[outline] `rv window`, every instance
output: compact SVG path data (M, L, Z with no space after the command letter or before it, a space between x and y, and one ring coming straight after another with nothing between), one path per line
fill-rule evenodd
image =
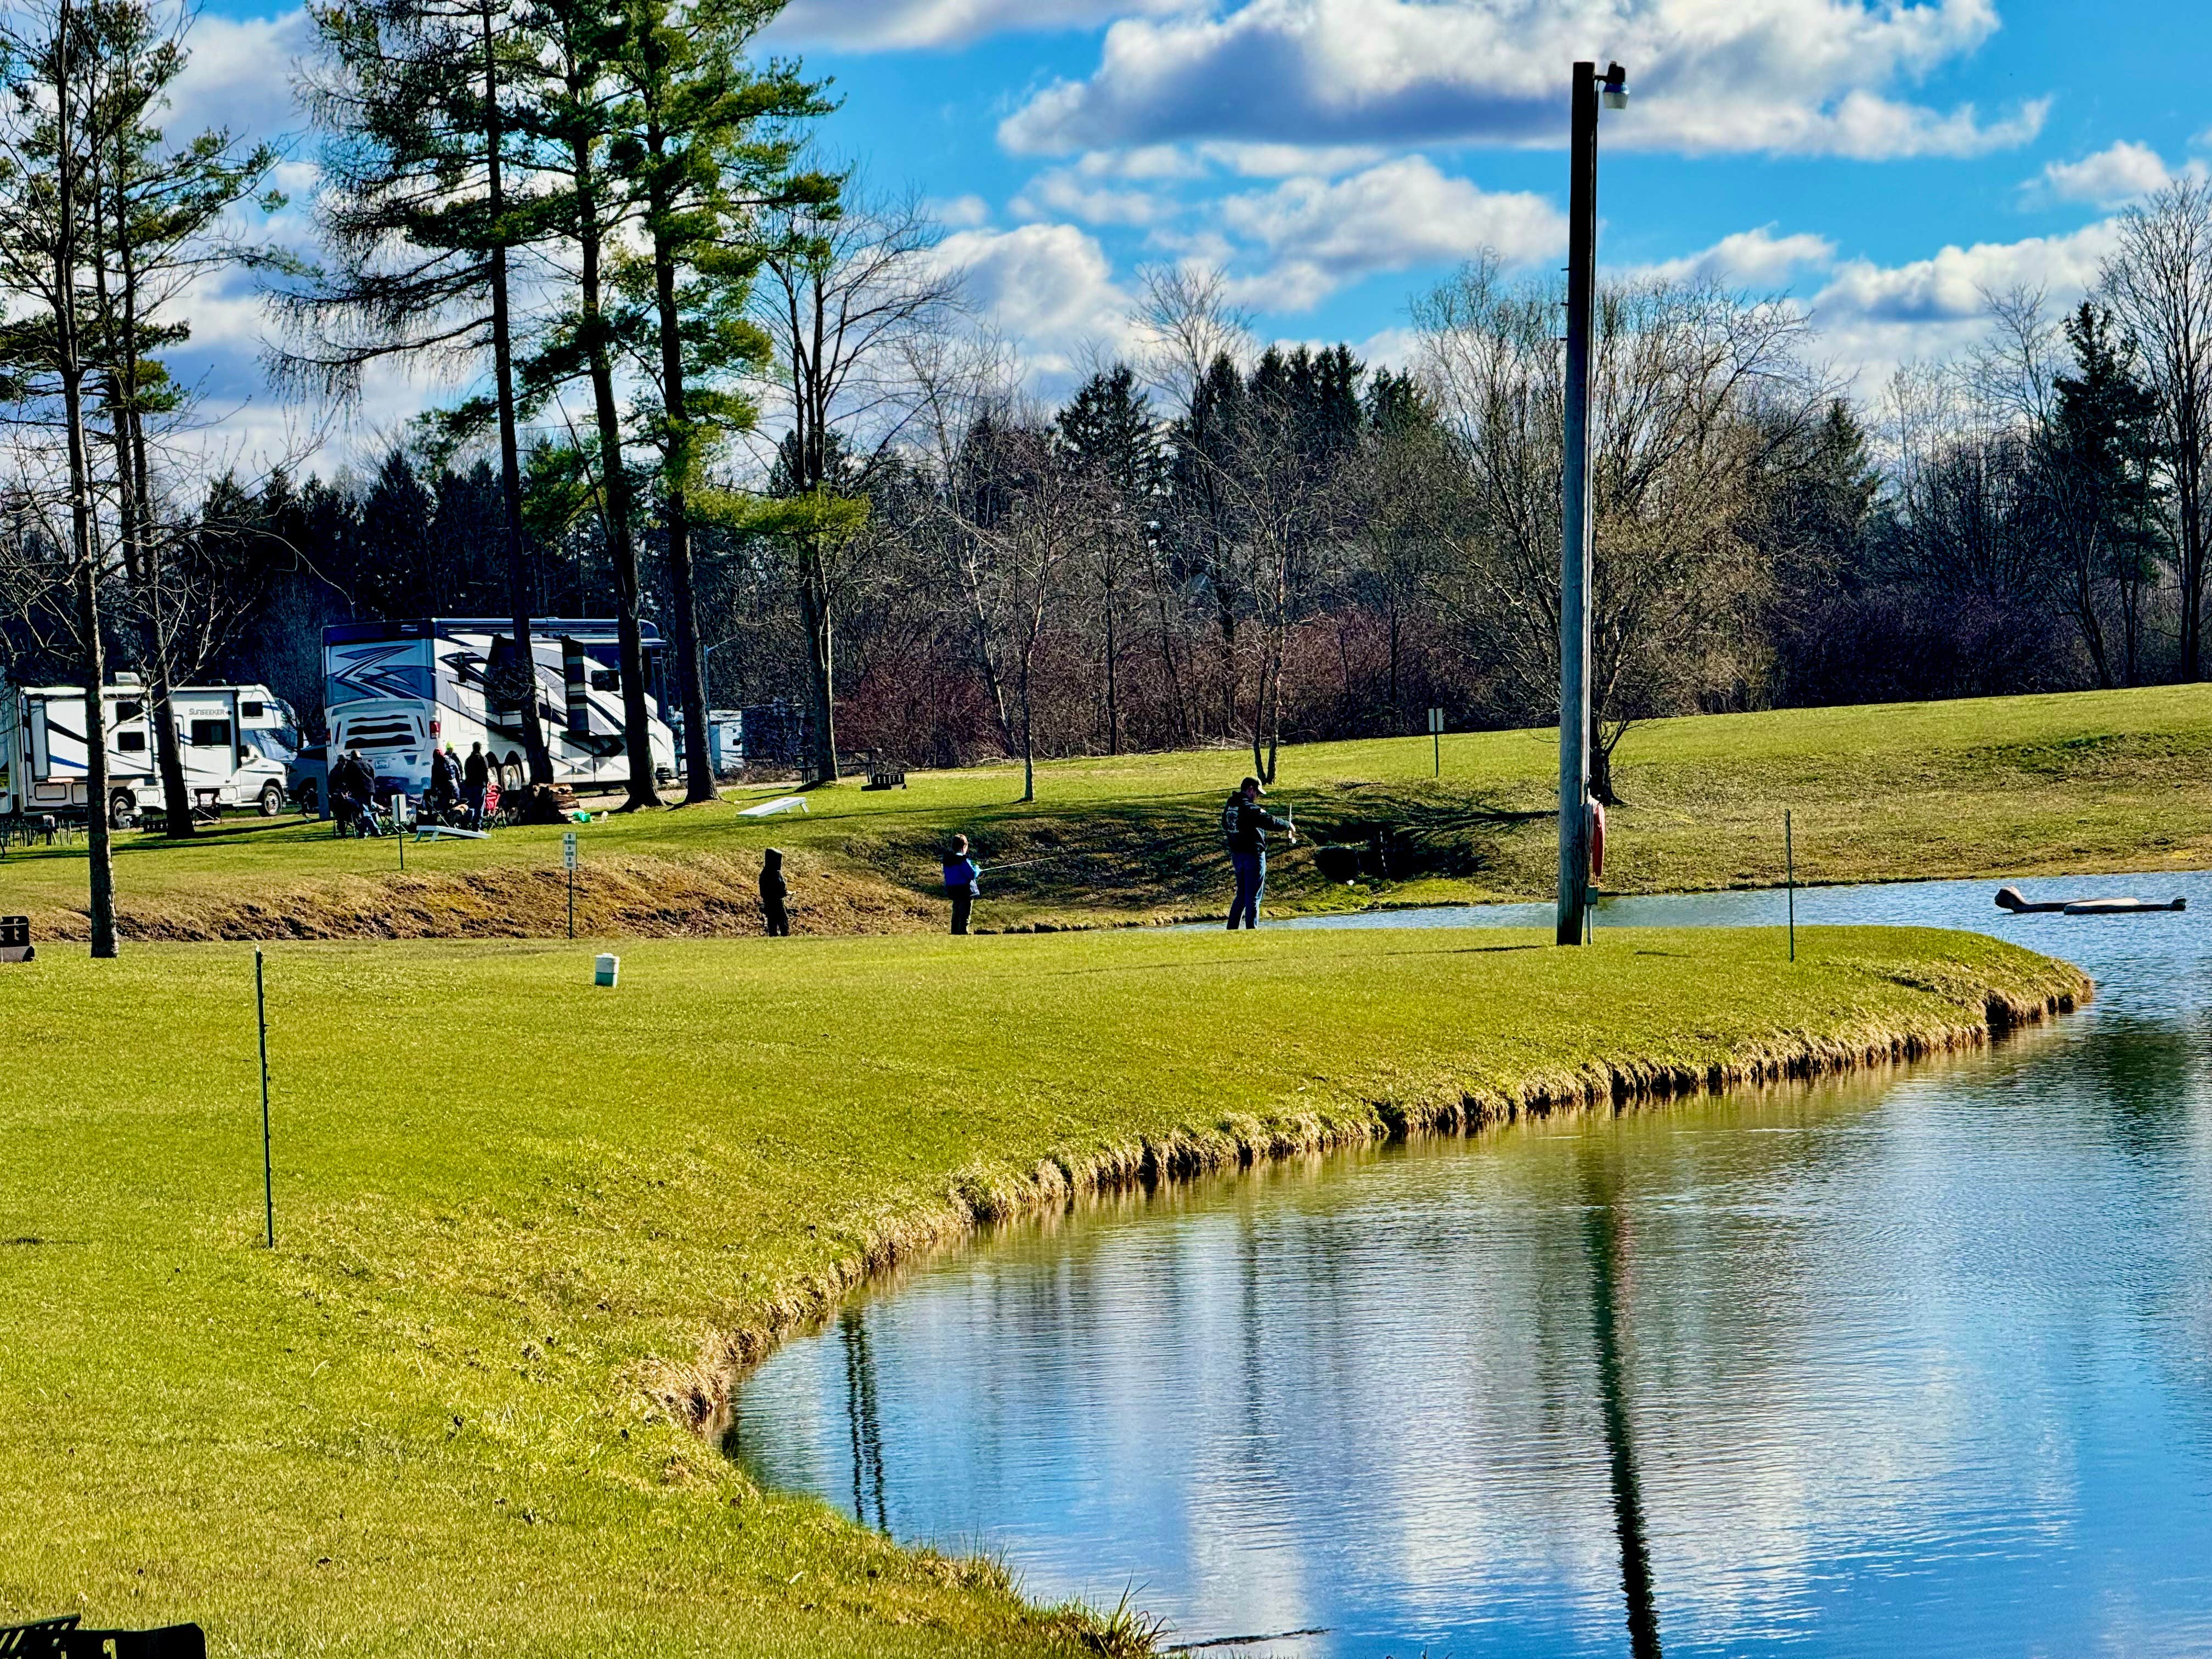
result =
M120 752L143 752L147 747L147 735L142 731L121 731L117 733L117 747Z
M605 691L618 691L621 688L619 670L594 670L590 676L592 689Z
M246 702L240 704L240 717L246 720L261 719L264 714L264 705L259 702Z
M208 720L194 719L190 725L189 742L192 746L228 747L232 742L231 723L227 720Z
M144 712L143 704L137 701L123 701L117 703L116 716L120 720L131 720L140 719Z

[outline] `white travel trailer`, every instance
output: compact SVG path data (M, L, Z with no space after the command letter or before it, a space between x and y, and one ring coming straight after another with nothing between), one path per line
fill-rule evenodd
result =
M254 806L264 816L276 816L285 804L287 767L299 735L293 711L264 685L176 688L170 697L186 787L196 807ZM0 690L0 817L35 815L82 816L88 811L88 754L82 688L63 685ZM109 822L125 827L160 804L161 794L148 692L135 678L124 677L105 689Z
M513 657L513 624L495 619L424 618L329 626L324 631L325 712L331 758L357 746L374 775L380 793L427 794L434 749L450 744L464 757L480 742L506 788L527 781L520 705L495 698L489 681L492 666ZM629 779L617 623L607 619L541 618L533 622L529 646L543 723L556 781L581 788L617 788ZM672 776L676 754L662 685L662 645L654 629L644 626L650 747L657 773Z

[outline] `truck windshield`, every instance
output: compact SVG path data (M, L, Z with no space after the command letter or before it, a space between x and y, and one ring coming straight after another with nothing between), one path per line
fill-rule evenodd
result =
M286 739L295 735L290 732L264 729L246 731L241 735L246 747L273 761L288 763L296 757L296 746Z

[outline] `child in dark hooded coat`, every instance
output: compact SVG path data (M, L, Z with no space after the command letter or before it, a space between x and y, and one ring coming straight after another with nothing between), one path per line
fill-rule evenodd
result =
M767 932L769 936L789 936L790 927L786 905L788 889L782 870L783 854L780 849L770 848L764 850L763 869L759 880L759 890Z

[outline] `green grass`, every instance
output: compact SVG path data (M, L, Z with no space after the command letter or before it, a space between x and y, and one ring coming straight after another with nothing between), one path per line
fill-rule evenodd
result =
M1618 752L1607 886L1627 893L1778 884L1783 877L1783 813L1794 811L1798 878L1832 883L1925 877L2011 877L2212 864L2212 685L1671 720L1634 728ZM900 931L939 925L936 854L955 830L973 836L988 866L1049 858L1029 868L988 872L978 926L1096 925L1223 914L1229 884L1217 833L1219 805L1249 757L1226 750L1053 762L1039 768L1039 802L1021 805L1018 766L914 775L909 790L871 793L853 782L811 793L807 817L741 820L732 805L603 819L583 828L585 929L646 934L750 931L759 849L772 843L793 851L795 914L800 932ZM240 823L183 848L149 835L123 837L116 864L126 934L141 938L546 934L565 927L557 829L503 831L493 842L413 846L404 881L392 842L343 842L295 822L265 827ZM1553 883L1556 739L1550 730L1447 736L1442 781L1432 781L1427 738L1307 745L1285 750L1273 804L1291 806L1313 838L1365 841L1394 831L1396 860L1387 879L1331 886L1304 851L1277 858L1270 894L1279 910L1546 896ZM0 907L30 910L42 935L82 929L82 851L63 848L0 860ZM739 803L780 791L738 792Z
M1770 933L1608 933L1585 951L1549 951L1526 936L1389 931L1255 934L1118 933L964 942L928 938L624 943L622 989L591 988L588 943L285 945L269 952L278 1248L264 1250L250 951L224 945L137 947L105 964L64 950L0 973L0 1012L15 1060L0 1079L0 1618L81 1609L94 1623L204 1622L216 1654L921 1655L1069 1652L1101 1620L1027 1607L994 1568L902 1553L805 1499L757 1491L667 1405L860 1271L1150 1142L1196 1158L1289 1139L1354 1139L1389 1122L1637 1068L1740 1071L1909 1041L1938 1048L1980 1030L1990 997L2035 1006L2081 988L2073 971L1988 939L1916 931L1806 930L1793 968Z

